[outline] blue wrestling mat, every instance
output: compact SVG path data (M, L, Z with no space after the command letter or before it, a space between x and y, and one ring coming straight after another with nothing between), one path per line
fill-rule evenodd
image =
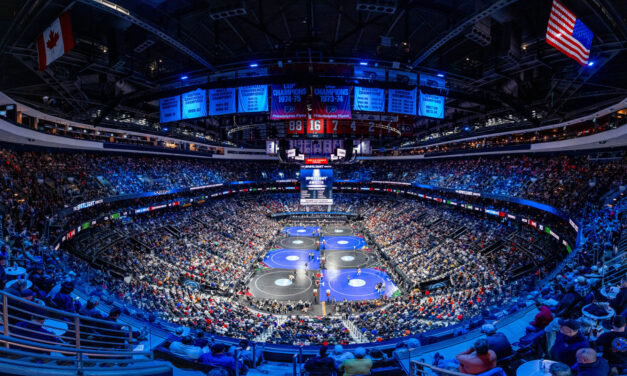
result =
M336 250L346 250L361 249L367 246L366 242L363 238L354 236L326 236L321 239L321 249Z
M286 227L281 231L287 236L319 236L320 232L320 227L314 226L306 226L308 227L300 226L293 226L291 227Z
M312 270L320 269L320 252L314 250L292 249L274 249L267 253L264 259L265 264L272 268L289 269L305 269L305 263L309 264L308 265L307 269ZM314 258L310 260L309 255L313 253Z
M361 269L361 273L358 277L356 269L343 269L327 270L323 271L323 277L320 288L320 296L322 301L327 300L326 293L327 289L330 289L330 298L340 302L345 299L349 301L358 300L372 300L380 298L385 294L388 297L392 296L398 289L389 277L386 272L371 268ZM385 283L385 289L378 293L375 288L378 282Z

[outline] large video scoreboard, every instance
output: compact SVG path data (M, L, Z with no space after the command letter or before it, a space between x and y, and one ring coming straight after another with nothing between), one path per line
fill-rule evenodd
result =
M332 191L333 183L333 170L331 166L319 165L312 165L308 166L302 166L300 170L300 190L301 194L300 203L302 205L332 205L333 203Z

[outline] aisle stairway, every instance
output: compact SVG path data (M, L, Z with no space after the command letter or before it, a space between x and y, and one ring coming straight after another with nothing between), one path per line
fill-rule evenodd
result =
M287 321L288 317L289 316L277 315L276 316L276 325L270 327L265 331L253 339L253 341L258 342L266 342L269 337L274 333L275 329Z

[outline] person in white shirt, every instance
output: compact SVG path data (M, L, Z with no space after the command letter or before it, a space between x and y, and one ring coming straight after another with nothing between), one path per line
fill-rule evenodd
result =
M193 345L193 340L191 336L184 336L181 342L175 342L171 343L169 349L172 353L186 358L192 360L198 360L202 354L202 348Z

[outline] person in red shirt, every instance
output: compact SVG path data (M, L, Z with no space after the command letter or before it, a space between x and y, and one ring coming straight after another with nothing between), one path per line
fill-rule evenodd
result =
M459 371L468 374L475 375L483 373L496 367L497 361L497 357L494 351L489 349L487 339L480 339L475 342L473 347L463 352L459 353L456 357L456 359L459 363Z
M549 308L540 301L536 301L536 306L539 311L536 315L534 320L530 323L530 327L527 329L531 329L536 332L544 330L547 325L553 320L553 315Z

